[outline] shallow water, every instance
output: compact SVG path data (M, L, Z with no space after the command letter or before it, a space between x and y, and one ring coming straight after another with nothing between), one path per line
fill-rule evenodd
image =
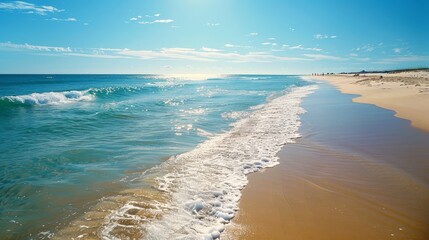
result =
M150 202L155 199L163 204L163 211L170 208L174 198L189 201L192 209L208 203L195 199L174 197L172 193L160 194L170 184L171 174L183 174L183 170L177 170L186 157L178 157L178 166L170 159L167 167L155 168L171 156L190 151L192 155L196 146L209 149L220 149L225 140L235 142L229 137L233 128L240 136L249 123L260 129L259 135L235 139L244 145L248 139L257 139L256 144L263 143L263 137L274 137L260 117L270 113L275 121L282 110L290 110L290 116L272 124L285 124L284 138L278 138L280 145L297 137L298 116L300 99L310 90L293 93L293 87L301 87L311 84L293 76L254 76L236 75L197 80L151 75L0 75L0 235L5 238L50 238L59 232L68 236L67 229L77 221L88 218L95 219L92 234L112 236L109 227L115 225L114 216L107 213L130 205L130 201ZM265 149L266 159L263 166L250 166L232 165L223 167L239 167L227 176L234 178L234 171L241 171L237 177L241 179L235 191L243 184L243 173L277 163L274 156L277 146L272 148ZM189 158L197 164L205 160L208 164L216 159L211 152L201 152ZM224 205L225 214L219 218L226 219L233 213ZM194 232L188 231L183 235L204 234L199 230ZM238 121L244 121L241 128L230 124ZM161 190L153 192L150 187L161 186ZM179 189L176 176L176 181L170 188ZM225 184L233 184L235 179L229 179ZM183 176L188 181L193 176ZM148 216L147 210L143 215Z
M299 131L303 136L294 144L286 145L279 154L281 165L249 176L249 183L243 191L243 197L240 202L240 210L233 222L240 225L227 230L230 239L363 239L428 239L429 235L429 164L429 134L410 126L409 121L394 117L394 112L371 105L351 102L355 95L343 94L332 86L322 82L318 85L319 89L305 99L301 106L308 111L301 115L302 126Z

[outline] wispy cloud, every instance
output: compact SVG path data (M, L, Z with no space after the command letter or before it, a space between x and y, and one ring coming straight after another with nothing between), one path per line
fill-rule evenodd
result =
M4 43L0 43L0 48L3 48L15 50L27 50L36 51L55 52L59 52L63 53L66 52L72 52L71 48L67 47L59 47L49 46L31 45L26 43L24 44L17 44L9 42L2 42Z
M335 56L319 54L302 54L305 56L310 58L314 60L344 60L344 58L339 57Z
M161 20L156 20L152 22L154 23L170 23L175 21L171 19L159 19Z
M297 50L314 51L320 51L323 49L317 48L308 48L304 47L301 45L292 46L285 44L281 46L285 49L292 50Z
M355 49L356 51L371 52L375 50L375 47L373 45L369 44L362 46Z
M313 36L315 37L313 38L320 39L334 39L338 37L335 35L319 34L317 34Z
M124 48L123 49L107 48L72 49L68 47L62 47L44 46L25 44L18 44L8 42L4 43L0 43L0 49L45 52L50 52L50 54L83 57L113 59L118 58L130 58L146 60L146 59L167 60L184 60L210 62L218 61L237 62L263 62L286 61L301 61L312 60L307 58L280 56L275 55L270 52L253 52L241 53L225 51L213 48L203 47L199 50L191 48L162 48L159 50L135 50Z
M212 48L202 47L201 50L208 52L219 52L222 50Z
M400 48L394 48L393 51L394 53L399 54L401 53L402 49Z
M163 48L159 51L143 50L126 50L116 53L123 56L128 56L143 59L187 60L198 61L218 61L241 62L262 62L285 61L304 61L309 59L293 57L279 56L274 55L268 52L254 52L242 53L244 54L230 52L216 51L199 51L194 49L188 48Z
M256 32L251 32L253 33L249 33L249 36L257 36L259 34Z
M251 46L241 45L237 45L228 43L224 45L225 47L230 48L252 48Z
M231 62L271 62L302 61L368 61L372 59L368 58L357 58L357 54L346 57L342 57L320 54L303 54L298 57L287 56L270 51L252 51L241 53L231 51L205 47L199 49L189 48L163 48L156 50L136 50L124 48L78 48L72 49L68 47L47 46L26 44L17 44L9 42L0 43L0 50L30 51L50 53L50 55L84 57L110 59L118 59L122 58L146 60L184 60L206 62L214 62L218 61ZM377 63L408 62L429 61L429 56L403 56L387 59L382 59ZM313 48L305 48L300 45L287 47L291 49L307 50ZM237 45L227 44L224 46L228 48L238 47Z
M171 19L158 19L151 21L144 21L142 16L140 14L139 16L133 17L129 19L129 21L136 22L140 24L146 25L149 24L166 23L170 23L175 21ZM145 15L145 18L157 18L161 16L161 14L159 13L157 13L153 15Z
M45 20L52 21L58 21L71 22L75 22L78 20L75 18L49 18L51 19L47 19Z
M63 55L69 56L82 57L95 58L112 59L120 59L129 58L131 57L116 55L103 54L93 53L84 53L74 52L70 52L68 53L64 53Z
M207 26L211 27L215 27L220 26L220 23L206 23Z
M264 42L260 44L263 44L261 45L270 46L277 46L277 43L271 42Z
M141 21L137 23L145 25L147 24L150 24L163 23L163 24L168 23L174 22L174 20L170 19L158 19L160 20L148 21Z
M12 2L0 2L0 9L2 9L14 11L18 11L31 14L46 15L49 13L61 12L65 10L58 9L55 7L51 6L37 5L30 3L22 1L14 1Z

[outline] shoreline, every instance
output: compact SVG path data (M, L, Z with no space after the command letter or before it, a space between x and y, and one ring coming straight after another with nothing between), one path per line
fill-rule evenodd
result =
M352 103L352 96L340 93L327 83L320 83L323 89L304 99L303 106L307 111L302 117L303 126L299 129L303 136L297 143L286 145L279 154L281 165L248 175L249 182L242 194L237 215L227 228L223 238L230 239L409 239L426 239L429 235L429 208L425 205L429 200L429 179L426 173L429 169L425 159L428 159L429 135L409 126L408 122L398 118L394 118L392 112L370 105ZM358 119L363 114L367 115L366 119Z
M357 76L350 74L331 75L319 76L305 76L304 79L314 79L326 81L338 88L342 93L351 94L358 94L358 97L353 98L353 102L373 104L379 107L395 111L395 116L399 118L410 120L412 126L420 129L429 132L429 71L406 71L408 72L375 74L365 74Z

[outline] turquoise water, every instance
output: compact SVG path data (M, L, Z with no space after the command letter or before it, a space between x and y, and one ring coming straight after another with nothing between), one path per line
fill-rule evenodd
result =
M0 236L7 238L44 238L39 233L45 231L53 232L76 217L99 200L129 187L126 178L135 175L161 163L170 156L189 151L209 137L231 129L230 124L249 113L252 107L281 95L285 90L310 84L294 76L278 76L232 75L197 80L151 75L0 75Z

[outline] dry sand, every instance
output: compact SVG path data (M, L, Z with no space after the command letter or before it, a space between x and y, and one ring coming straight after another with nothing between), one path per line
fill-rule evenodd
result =
M358 76L354 76L349 74L337 75L315 76L309 76L306 78L313 79L326 80L340 89L341 92L345 93L362 95L352 100L356 102L373 104L377 106L395 111L397 117L410 120L412 126L429 132L429 71L409 71L389 74L366 74Z

